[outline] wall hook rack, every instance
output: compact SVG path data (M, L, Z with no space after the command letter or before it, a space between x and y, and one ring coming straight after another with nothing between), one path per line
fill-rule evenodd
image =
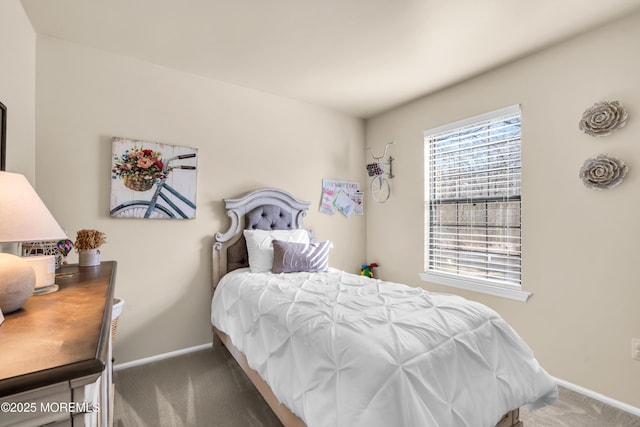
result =
M389 170L387 176L389 179L393 179L395 176L393 173L393 169L392 167L394 159L392 156L389 156L389 157L386 163L385 164L389 166Z

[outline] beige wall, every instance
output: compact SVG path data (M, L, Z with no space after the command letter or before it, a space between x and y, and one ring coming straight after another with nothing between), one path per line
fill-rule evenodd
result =
M214 232L227 230L229 220L224 213L222 198L238 196L262 186L280 187L313 204L305 221L320 240L331 239L335 245L331 255L332 264L356 272L365 254L365 221L363 217L326 216L318 212L322 178L360 180L364 178L364 123L360 120L303 103L211 80L50 38L39 37L37 44L37 162L38 189L47 195L45 202L73 240L79 228L95 228L107 233L108 241L102 251L103 260L118 260L117 295L126 301L115 341L115 359L120 363L210 342L211 254ZM111 136L126 137L198 148L197 216L195 220L153 220L111 219L109 215ZM69 260L74 263L77 258L74 253Z
M2 0L0 4L0 56L1 60L0 73L0 101L8 108L7 139L7 160L6 167L7 171L24 174L35 185L35 165L34 161L36 140L35 133L35 73L36 35L19 1L15 0Z
M640 408L640 363L630 358L630 337L640 337L640 284L638 276L640 225L640 56L637 46L640 35L640 14L628 18L386 113L368 121L366 128L367 143L379 148L392 139L398 142L393 148L395 178L392 197L386 204L371 207L367 216L367 259L380 263L379 273L382 277L406 282L436 291L460 294L487 304L502 314L532 347L543 366L554 376ZM534 293L529 302L523 303L421 282L417 273L423 270L423 130L517 103L522 104L523 124L523 288ZM618 188L606 191L588 190L577 177L584 159L606 152L624 160L631 170L627 178ZM601 100L620 100L630 113L627 127L608 137L594 138L579 131L578 122L586 108Z

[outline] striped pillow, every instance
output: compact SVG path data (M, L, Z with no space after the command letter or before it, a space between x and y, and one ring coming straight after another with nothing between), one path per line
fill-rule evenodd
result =
M292 243L273 239L274 259L272 270L273 273L308 272L320 272L328 270L329 249L333 246L331 241L327 241L307 244L303 243Z

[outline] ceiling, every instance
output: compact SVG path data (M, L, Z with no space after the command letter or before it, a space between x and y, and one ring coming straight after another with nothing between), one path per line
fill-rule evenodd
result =
M132 57L222 81L323 106L362 118L371 117L390 108L435 91L637 10L640 4L637 0L288 0L20 0L37 33Z

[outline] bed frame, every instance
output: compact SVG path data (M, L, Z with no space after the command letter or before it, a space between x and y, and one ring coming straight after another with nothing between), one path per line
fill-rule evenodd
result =
M299 200L283 190L272 188L264 188L246 194L240 198L224 199L227 214L231 219L231 225L225 233L216 233L213 248L212 289L213 293L222 276L227 273L236 269L249 266L246 245L242 230L249 229L276 230L281 229L297 229L304 228L303 221L310 206L309 202ZM213 347L225 346L263 397L285 427L306 427L304 422L277 400L270 387L255 370L250 367L244 354L235 347L228 336L214 327ZM505 415L495 427L522 427L523 423L519 419L519 409L514 409Z

